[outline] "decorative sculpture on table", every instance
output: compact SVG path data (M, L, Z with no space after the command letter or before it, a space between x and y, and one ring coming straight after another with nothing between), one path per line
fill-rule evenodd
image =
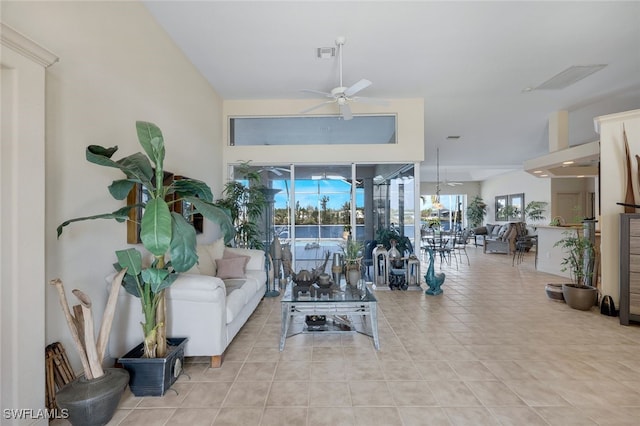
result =
M432 295L438 295L443 293L441 287L444 282L445 278L445 273L435 273L434 269L435 257L432 249L428 247L427 251L430 257L429 265L427 272L425 276L425 280L430 289L425 290L425 294Z

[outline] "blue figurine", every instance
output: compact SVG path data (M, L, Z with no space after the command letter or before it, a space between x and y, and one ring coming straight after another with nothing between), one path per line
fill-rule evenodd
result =
M425 294L432 295L438 295L443 293L441 287L444 282L445 278L445 273L440 273L436 274L434 270L435 257L432 249L428 247L427 251L430 257L430 261L428 269L425 275L425 281L429 287L429 289L425 291Z

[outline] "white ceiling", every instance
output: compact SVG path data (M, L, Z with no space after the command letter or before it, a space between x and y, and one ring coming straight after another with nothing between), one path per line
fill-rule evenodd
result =
M337 60L320 60L315 57L317 47L333 47L337 36L345 36L344 59L344 84L348 86L365 77L374 83L358 95L389 99L423 97L425 102L425 139L426 159L421 168L423 181L435 181L435 148L440 147L440 167L449 180L478 180L513 169L522 169L522 162L548 153L547 119L553 111L569 110L569 137L571 146L598 139L593 127L593 116L640 108L640 2L558 2L356 1L288 1L282 2L260 1L144 1L149 11L224 99L308 99L299 89L330 90L338 84ZM522 92L526 87L535 87L573 65L608 64L602 70L562 90ZM313 112L331 114L333 105ZM462 136L457 142L447 142L449 135ZM318 100L310 99L310 107Z

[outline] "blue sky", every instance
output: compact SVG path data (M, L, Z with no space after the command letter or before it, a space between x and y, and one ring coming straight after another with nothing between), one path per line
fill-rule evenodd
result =
M325 194L329 199L327 208L336 210L341 208L345 202L350 202L350 184L344 181L331 179L313 180L296 180L296 199L303 208L309 205L315 206L319 206L318 199ZM291 189L288 181L280 180L273 180L273 187L282 190L275 197L275 208L286 208L287 204L287 189L285 182L288 186L289 192ZM362 189L356 190L356 203L361 207L364 203L364 194Z

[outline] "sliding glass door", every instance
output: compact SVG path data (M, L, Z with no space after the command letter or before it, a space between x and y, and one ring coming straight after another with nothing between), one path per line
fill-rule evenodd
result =
M257 224L270 239L276 235L283 245L289 245L293 256L293 267L295 271L320 267L332 253L341 252L341 246L349 236L362 242L375 239L378 230L391 228L395 229L402 235L408 236L413 244L416 221L414 164L370 164L306 165L285 165L251 166L252 170L259 173L262 185L276 190L269 220L270 224L263 223ZM267 248L272 241L265 241Z

